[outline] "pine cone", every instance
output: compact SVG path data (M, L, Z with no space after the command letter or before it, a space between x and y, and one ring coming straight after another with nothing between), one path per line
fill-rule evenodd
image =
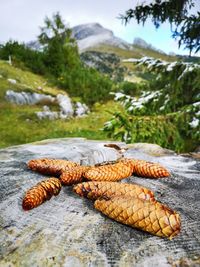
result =
M56 176L60 176L60 175L62 172L71 168L79 165L79 164L74 162L65 160L57 159L41 158L43 159L35 159L31 160L28 162L28 166L31 170L39 172L43 174L46 174Z
M58 195L61 189L61 182L56 178L49 178L49 179L42 181L37 184L33 187L31 188L27 191L23 200L22 206L24 210L29 210L34 208L40 205L47 200L48 200L54 195Z
M96 200L100 197L110 197L114 196L131 197L137 197L144 200L155 201L154 194L153 192L146 188L138 185L136 184L130 184L114 182L105 182L89 181L91 182L87 182L81 183L73 187L74 192L81 196L82 197L86 197L90 199Z
M154 178L166 177L170 176L170 174L168 170L158 163L148 162L143 160L131 159L123 159L122 161L126 164L132 166L133 174L143 177Z
M109 199L99 199L95 201L95 208L99 210L106 215L111 218L119 222L139 229L161 237L167 237L171 239L179 233L181 225L180 218L179 214L172 210L166 206L158 202L143 201L137 198L131 198L113 197Z
M132 169L129 165L122 162L118 162L114 164L104 165L105 166L92 167L87 171L84 173L84 177L89 180L98 181L118 181L125 178L129 177L132 173Z
M87 168L91 168L90 167L84 166L77 166L63 172L60 177L61 183L64 185L70 185L84 181L83 180L83 173L89 169Z

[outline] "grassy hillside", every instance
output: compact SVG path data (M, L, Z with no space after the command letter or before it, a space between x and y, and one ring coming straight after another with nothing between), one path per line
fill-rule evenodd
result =
M150 57L159 58L163 60L170 61L176 61L177 59L177 57L164 54L154 50L150 49L143 48L139 46L133 45L133 50L127 50L112 46L104 44L88 49L88 51L96 51L108 53L113 53L120 57L121 58L125 59L130 58L140 58L145 56Z
M60 93L67 94L63 91L59 89L48 85L47 81L41 76L37 75L34 74L28 71L22 70L13 66L10 66L7 62L0 60L0 100L4 102L4 98L6 91L6 90L11 89L14 91L36 92L38 93L49 94L53 96L58 95L56 94ZM12 84L7 80L9 79L14 79L18 82L16 84Z
M58 93L67 94L65 92L49 85L47 81L42 77L31 73L27 71L23 71L10 65L6 62L0 60L0 140L0 147L3 147L41 140L46 138L69 137L83 137L95 139L107 139L106 134L100 130L103 126L104 122L110 118L110 114L106 110L118 110L120 106L112 101L104 105L97 105L91 113L87 117L81 118L75 118L71 120L56 120L52 121L46 120L39 120L34 113L37 111L41 111L43 104L31 105L21 105L21 106L9 103L5 99L5 94L8 89L16 91L21 91L42 93L49 94L53 96L57 95ZM11 84L7 79L14 79L18 82L15 84ZM49 108L54 109L57 107L52 106Z

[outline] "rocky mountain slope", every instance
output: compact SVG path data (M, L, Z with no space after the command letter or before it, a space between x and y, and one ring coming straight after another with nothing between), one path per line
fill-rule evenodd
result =
M97 46L101 44L107 44L112 46L130 50L132 49L132 45L128 43L120 38L116 37L111 30L105 28L98 23L90 23L88 24L84 24L76 26L72 28L72 34L73 36L77 41L80 52L87 50L92 47Z
M173 56L169 56L162 51L154 47L141 38L135 38L133 44L130 44L120 38L116 37L112 31L103 27L103 26L98 23L90 23L76 26L72 28L72 35L77 41L81 58L85 65L95 68L100 72L110 76L110 78L116 81L122 81L127 78L127 79L135 82L142 81L137 74L131 75L134 68L132 63L125 63L121 60L129 58L141 58L145 56L157 58L169 61L175 61L177 57Z

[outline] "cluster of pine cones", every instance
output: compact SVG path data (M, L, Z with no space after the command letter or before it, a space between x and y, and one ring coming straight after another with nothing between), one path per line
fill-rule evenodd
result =
M55 177L40 182L26 192L22 205L24 210L29 210L38 206L53 196L59 194L62 185L74 185L73 189L79 196L88 198L94 200L94 207L109 217L117 221L161 237L167 237L171 239L179 233L181 224L179 214L156 200L152 191L144 187L135 184L119 183L119 181L132 175L151 178L155 178L168 177L170 174L164 167L157 163L148 162L141 160L124 158L116 162L92 166L82 166L74 162L65 160L44 158L42 159L33 159L28 162L28 167L32 170Z

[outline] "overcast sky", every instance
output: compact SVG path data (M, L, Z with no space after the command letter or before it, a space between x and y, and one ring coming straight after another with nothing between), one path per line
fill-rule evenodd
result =
M120 37L131 43L135 37L140 37L154 46L161 49L167 53L172 52L186 54L188 51L178 50L178 45L171 37L170 27L166 24L162 26L157 30L153 27L152 23L148 23L145 27L138 25L133 21L127 26L123 25L120 19L117 18L121 12L122 15L127 9L129 9L138 3L145 2L141 0L63 0L0 0L0 43L4 42L10 39L26 42L36 39L40 32L39 27L42 26L45 16L51 17L53 13L59 11L62 17L69 26L72 27L79 24L94 22L99 22L103 26L112 30L116 36ZM200 10L200 0L197 0L199 6L195 8Z

